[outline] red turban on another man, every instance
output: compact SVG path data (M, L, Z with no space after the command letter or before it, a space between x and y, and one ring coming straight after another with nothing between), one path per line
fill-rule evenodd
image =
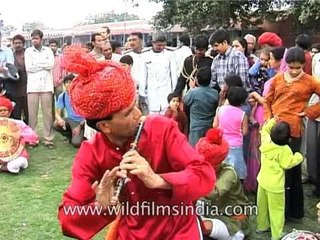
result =
M276 34L272 32L264 32L258 39L258 44L260 45L264 45L266 44L272 47L281 47L282 45L282 41L280 37Z
M134 82L129 72L120 65L116 63L108 61L101 62L97 62L93 56L86 52L86 49L81 47L78 45L73 45L64 49L63 60L63 67L68 71L78 74L71 84L70 91L71 104L75 112L86 119L102 119L107 117L130 106L135 99L135 87Z
M8 99L5 97L1 96L0 99L0 107L4 107L8 109L9 113L10 112L12 111L14 106L12 102Z
M203 156L206 161L208 162L216 169L227 156L229 151L229 146L227 142L222 137L222 132L219 128L215 128L213 129L209 129L205 137L201 138L198 142L195 147L198 152L199 153Z

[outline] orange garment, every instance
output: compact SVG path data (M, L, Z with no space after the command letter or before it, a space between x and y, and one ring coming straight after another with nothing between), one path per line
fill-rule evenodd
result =
M305 112L306 116L311 119L314 119L320 116L320 103L308 107L308 102L310 98L313 93L320 95L320 84L310 75L303 73L300 79L289 84L285 81L284 77L284 73L278 73L274 78L270 86L270 89L266 97L265 106L265 110L264 114L265 120L269 119L275 116L277 116L282 120L286 122L290 125L291 133L291 137L300 137L302 133L302 117L298 116L297 113Z

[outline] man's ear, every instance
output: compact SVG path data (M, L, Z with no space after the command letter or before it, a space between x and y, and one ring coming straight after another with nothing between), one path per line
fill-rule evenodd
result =
M110 124L106 121L99 121L101 122L97 122L96 125L96 126L101 132L106 133L107 133L107 134L111 132Z

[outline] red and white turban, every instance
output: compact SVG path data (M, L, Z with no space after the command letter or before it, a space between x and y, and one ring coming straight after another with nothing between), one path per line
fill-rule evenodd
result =
M135 98L135 89L134 82L129 72L119 64L109 61L97 62L93 56L86 52L86 49L81 47L78 45L73 45L65 48L63 55L63 66L67 71L78 74L71 84L70 91L71 104L75 112L86 119L102 119L107 117L130 106L133 102Z

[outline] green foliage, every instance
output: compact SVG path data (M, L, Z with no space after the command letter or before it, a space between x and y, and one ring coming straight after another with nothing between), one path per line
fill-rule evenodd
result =
M96 14L87 16L84 21L79 22L76 26L91 24L107 23L112 22L117 22L134 20L138 20L140 19L139 16L135 15L136 14L120 13L120 14L112 12Z
M320 13L320 4L318 0L297 1L293 0L232 0L228 1L200 0L149 0L159 3L163 3L163 10L157 13L153 20L155 27L159 29L167 29L177 24L187 28L190 31L196 33L205 27L218 28L216 27L233 28L235 22L241 22L243 28L256 24L260 21L252 21L266 19L270 21L277 21L288 18L292 14L294 18L294 23L297 28L306 28L314 30L320 29L319 19Z

